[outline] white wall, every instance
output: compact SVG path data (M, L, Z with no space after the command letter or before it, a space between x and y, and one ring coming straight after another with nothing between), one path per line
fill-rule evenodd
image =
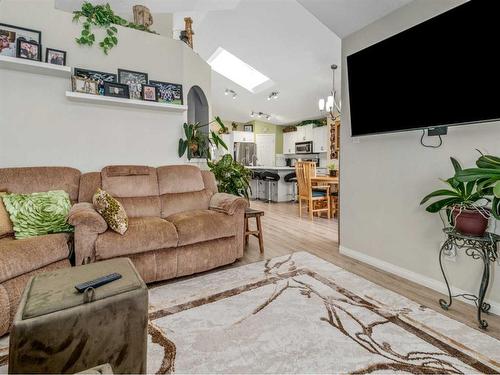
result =
M181 162L177 155L178 140L182 134L181 127L186 118L186 113L175 113L78 103L67 100L64 93L71 88L70 79L45 76L0 69L0 167L55 165L73 166L83 171L100 170L104 165L129 163L134 164L161 165ZM41 30L43 47L49 47L68 51L67 65L115 73L120 68L145 72L149 73L149 79L183 84L184 102L191 86L198 85L203 89L210 104L211 82L211 69L204 61L182 42L161 36L120 27L118 35L119 43L106 57L97 44L91 48L78 46L75 41L82 26L72 22L72 15L55 9L52 0L2 0L0 4L0 22ZM96 35L98 39L102 33L98 31Z
M357 144L350 136L350 119L346 64L344 62L342 76L344 102L341 132L341 167L342 171L341 190L341 252L363 260L439 290L443 290L442 278L437 259L439 247L444 238L441 232L442 225L438 216L427 213L418 203L428 193L444 185L437 179L451 177L453 173L449 157L454 156L465 166L472 166L478 155L476 148L494 154L500 154L500 122L449 128L449 134L443 138L443 147L436 149L426 149L419 144L420 131L362 137ZM415 1L344 39L342 58L346 62L346 56L408 28L464 2L460 0L421 0ZM454 286L477 293L482 270L480 261L475 261L461 253L455 263L445 263ZM496 313L500 312L500 286L498 275L493 275L493 281L490 285L489 299L495 302ZM391 104L389 100L386 106L373 116L373 121L384 121L384 113L391 112ZM477 58L468 54L464 45L464 60L456 63L466 63L467 58ZM473 77L473 72L467 72L464 65L464 77ZM377 96L377 87L369 87L373 94ZM498 273L500 267L495 264L493 273ZM425 111L425 98L422 98L422 110ZM463 85L466 92L467 78ZM430 87L431 83L421 82ZM421 50L423 58L426 52Z

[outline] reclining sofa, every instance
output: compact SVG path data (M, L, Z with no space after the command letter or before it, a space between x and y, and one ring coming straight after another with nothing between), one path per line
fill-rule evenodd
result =
M77 169L58 167L10 168L0 169L0 191L23 193L54 190L65 190L74 204L70 210L68 221L75 227L74 238L74 253L75 265L79 265L119 257L130 258L146 283L164 280L205 271L231 263L243 256L244 213L248 203L245 199L224 193L218 193L213 173L188 165L153 167L144 166L107 166L100 171L81 174ZM69 256L72 242L69 234L51 234L43 236L19 240L9 237L0 239L0 336L7 333L18 305L21 294L29 278L34 274L63 267L70 267ZM95 211L91 202L97 187L105 190L118 200L124 207L129 219L129 228L125 234L121 235L109 229L103 218Z

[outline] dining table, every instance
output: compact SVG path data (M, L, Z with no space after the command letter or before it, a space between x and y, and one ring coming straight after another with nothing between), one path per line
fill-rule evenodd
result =
M311 181L314 185L315 182L317 184L321 183L326 184L334 184L334 185L339 183L339 179L338 177L334 177L327 175L317 175L312 177L311 176Z

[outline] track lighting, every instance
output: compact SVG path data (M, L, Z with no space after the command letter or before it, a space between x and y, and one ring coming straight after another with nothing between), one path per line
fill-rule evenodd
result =
M232 99L236 99L238 94L233 90L229 89L225 89L225 95L228 96L226 95L231 95L232 97Z
M256 112L252 111L250 114L250 118L251 116L252 118L256 116L259 118L264 118L268 120L272 119L271 118L271 115L261 112Z
M271 92L267 99L269 101L273 99L277 99L279 96L279 92L275 91L274 91L272 92Z

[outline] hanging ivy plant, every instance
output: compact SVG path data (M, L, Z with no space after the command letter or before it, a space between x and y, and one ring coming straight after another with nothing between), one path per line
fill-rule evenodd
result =
M92 31L92 27L95 26L106 29L106 35L103 40L99 42L99 46L103 49L104 53L108 54L109 50L118 44L118 40L117 36L118 30L114 25L118 25L152 33L155 33L144 26L129 22L119 16L115 15L109 4L95 6L89 2L84 2L82 5L81 10L74 12L73 22L79 22L82 17L85 17L80 37L76 38L76 42L81 45L92 46L96 40L95 34Z

